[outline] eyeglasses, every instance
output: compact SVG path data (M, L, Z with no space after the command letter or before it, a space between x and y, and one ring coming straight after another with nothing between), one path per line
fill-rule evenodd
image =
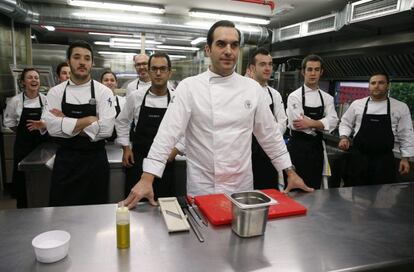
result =
M135 67L143 66L147 66L148 64L148 62L143 62L141 63L135 63Z
M170 70L169 69L167 66L155 67L157 66L151 66L150 69L151 72L156 73L158 71L160 71L161 73L165 73Z

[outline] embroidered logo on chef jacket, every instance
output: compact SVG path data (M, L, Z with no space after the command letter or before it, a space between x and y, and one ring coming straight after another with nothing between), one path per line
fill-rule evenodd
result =
M252 108L252 104L250 100L246 100L244 104L245 108L247 109L251 109Z
M112 107L112 101L110 97L109 97L107 101L108 101L110 107Z
M293 109L297 109L297 104L292 104Z

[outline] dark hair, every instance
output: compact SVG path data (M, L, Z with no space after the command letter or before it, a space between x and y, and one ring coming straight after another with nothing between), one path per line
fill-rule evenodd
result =
M257 48L252 54L249 59L249 61L248 65L255 65L256 63L256 59L254 58L258 55L270 55L270 53L267 49L263 48Z
M323 69L323 60L320 56L313 54L306 56L303 60L301 66L304 71L306 68L307 62L312 61L316 61L320 62L321 66L321 69Z
M33 71L37 72L40 77L40 74L38 70L34 68L24 68L20 75L20 82L22 83L24 80L25 76L28 72Z
M165 58L167 61L168 65L168 69L171 70L171 61L168 55L168 54L161 52L157 52L153 54L149 57L148 65L148 69L150 69L151 63L152 58Z
M60 63L59 63L56 69L56 71L58 78L60 75L60 73L63 67L69 67L68 63L66 62L62 62Z
M18 86L19 84L19 90L20 88L21 92L24 87L23 83L25 76L28 72L33 71L37 72L40 77L40 74L38 70L34 68L24 68L21 73L19 79Z
M104 75L107 74L112 74L117 82L118 80L116 74L110 70L107 70L105 71L101 74L100 81L102 83Z
M226 20L220 20L222 21L218 21L212 25L207 34L207 43L209 47L211 47L213 42L214 37L213 39L214 31L219 27L228 27L235 28L238 34L238 39L239 43L241 39L241 34L239 30L236 28L234 23L230 21Z
M370 80L373 76L382 75L386 78L387 83L388 85L390 81L389 74L387 72L383 71L375 71L371 73L370 72L369 80L370 82Z
M72 54L72 52L75 47L79 47L84 48L90 51L91 53L91 57L93 61L93 51L91 46L88 42L81 40L78 41L76 41L70 44L69 48L67 50L67 59L69 60Z

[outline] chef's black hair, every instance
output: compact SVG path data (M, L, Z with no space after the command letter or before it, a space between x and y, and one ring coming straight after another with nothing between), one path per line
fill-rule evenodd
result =
M249 65L255 65L256 63L256 59L254 58L258 55L270 55L270 53L267 49L263 48L259 48L255 50L250 57L249 62L248 66Z
M67 51L67 59L69 60L71 56L72 52L75 47L79 47L84 48L90 51L91 53L91 57L93 62L93 51L91 45L87 42L82 40L78 40L70 44L70 45Z
M386 78L387 83L388 85L390 81L389 74L387 72L383 71L375 71L371 73L370 72L369 80L370 82L370 80L373 76L382 75Z
M228 27L235 28L238 34L238 40L240 44L241 39L241 35L240 31L236 28L234 23L230 21L226 20L220 20L222 21L218 21L215 23L213 25L209 30L207 36L207 43L209 47L211 47L213 42L214 37L213 36L216 29L216 28L221 27Z
M301 66L303 71L304 70L306 69L307 62L311 61L320 62L321 66L321 69L323 69L324 65L323 60L320 56L313 54L306 56L303 60Z
M153 54L149 57L148 64L148 70L150 69L151 63L152 58L165 58L167 61L168 65L168 69L171 70L171 61L169 56L168 55L168 54L161 52L157 52Z
M60 73L63 67L69 67L68 63L66 62L62 62L58 64L56 71L58 78L60 75Z
M107 70L105 71L101 74L100 81L102 83L104 75L108 74L112 74L117 82L118 80L116 74L110 70Z

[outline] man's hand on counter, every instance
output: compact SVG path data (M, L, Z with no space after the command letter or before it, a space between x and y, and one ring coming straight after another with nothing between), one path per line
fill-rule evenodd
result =
M135 164L134 157L133 153L129 146L122 146L123 151L122 164L124 167L128 167L129 168L133 166Z
M158 205L156 201L154 199L154 194L152 185L154 180L154 175L144 172L141 177L141 178L133 188L132 188L130 193L127 198L123 201L124 205L128 207L128 209L133 209L140 200L144 198L148 199L149 203L154 206Z
M347 151L349 149L350 143L349 139L346 137L341 137L341 138L338 144L338 148L342 150Z
M284 192L285 193L287 193L293 189L300 189L307 192L312 192L315 190L314 189L307 186L299 175L293 170L288 170L286 173L288 177L288 184Z
M408 158L401 158L401 160L399 166L399 173L402 175L408 174L410 171L410 164Z

